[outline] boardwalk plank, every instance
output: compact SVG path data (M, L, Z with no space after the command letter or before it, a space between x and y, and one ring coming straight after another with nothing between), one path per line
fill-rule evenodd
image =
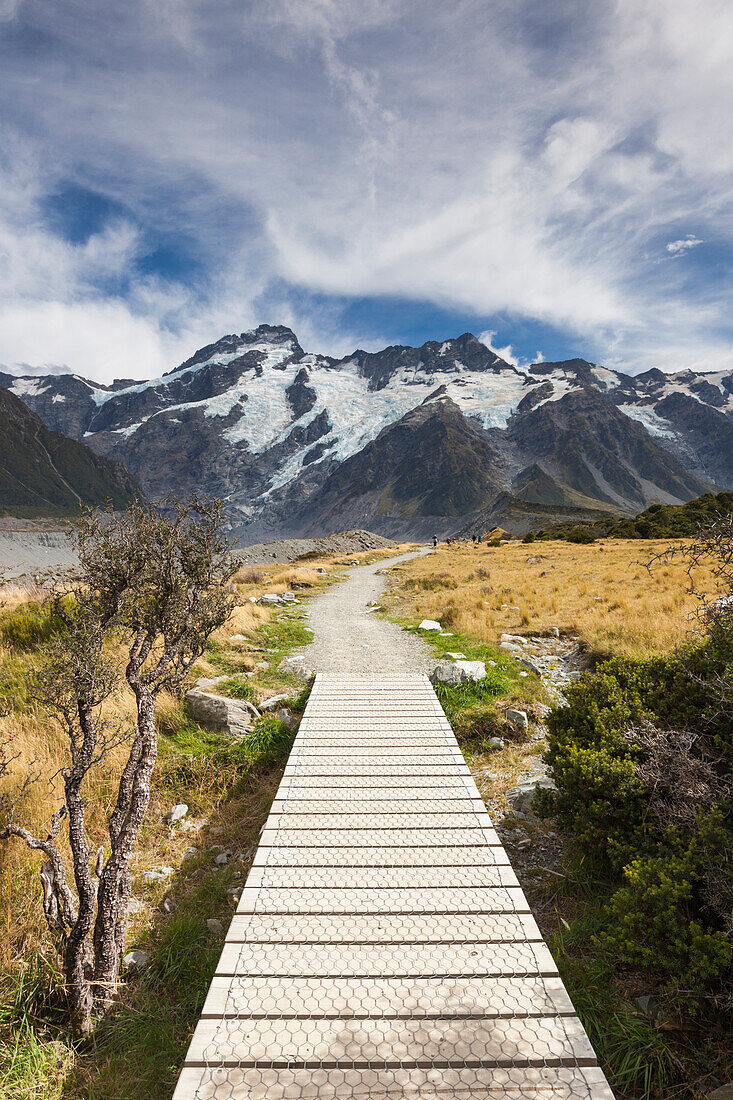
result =
M173 1100L456 1100L613 1100L592 1050L434 692L425 676L358 677L318 676L235 914Z

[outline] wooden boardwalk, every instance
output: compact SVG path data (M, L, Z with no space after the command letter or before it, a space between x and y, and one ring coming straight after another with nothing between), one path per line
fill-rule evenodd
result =
M174 1100L275 1100L295 1098L440 1098L541 1100L614 1100L546 947L432 687L425 675L364 676L318 675L257 852L175 1092Z

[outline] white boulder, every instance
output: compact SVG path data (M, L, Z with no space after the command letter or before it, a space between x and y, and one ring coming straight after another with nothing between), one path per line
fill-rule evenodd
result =
M419 630L430 631L434 631L441 632L441 624L435 620L424 619L419 625Z
M447 662L442 662L436 665L431 676L433 682L443 683L453 686L469 681L478 682L486 677L486 670L484 662L476 661L457 660L453 663Z
M165 819L168 824L174 824L182 820L188 814L188 804L181 803L173 806L171 810L166 814Z

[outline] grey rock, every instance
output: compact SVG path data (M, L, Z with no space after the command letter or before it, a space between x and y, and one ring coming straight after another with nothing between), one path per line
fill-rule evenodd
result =
M733 1081L716 1088L715 1090L708 1094L708 1100L733 1100Z
M238 903L241 898L243 887L232 887L227 892L228 896L232 897L234 901Z
M221 852L215 856L215 860L214 861L217 866L225 866L229 861L229 855L225 852Z
M431 681L439 683L443 683L453 686L469 681L478 682L486 677L485 662L458 660L453 663L443 662L436 665L431 675Z
M207 930L214 935L220 935L223 930L223 925L219 920L212 918L206 920Z
M276 715L277 719L284 724L289 731L293 731L298 725L297 719L285 708L281 708L277 710Z
M532 778L521 782L506 792L507 804L511 810L529 814L533 813L533 805L536 789L553 790L557 789L553 780L548 776L541 776L537 778Z
M282 601L279 595L274 593L267 593L258 598L257 602L264 605L280 605Z
M187 709L191 717L203 727L238 737L244 737L251 731L253 722L258 716L256 708L242 700L234 699L209 693L196 687L186 694Z
M304 682L308 682L314 674L313 670L309 668L303 656L297 654L283 659L278 667L280 671L292 673Z
M128 915L132 915L138 913L140 910L140 901L134 898L130 898L127 905L127 911Z
M127 952L123 958L123 962L126 967L130 969L141 969L148 965L149 959L148 954L140 950L135 949Z
M504 740L499 737L493 736L488 739L487 744L489 748L494 749L502 749L505 744Z
M271 697L258 704L258 708L261 712L275 708L281 703L287 700L288 696L285 694L280 694Z
M192 846L186 849L183 855L183 861L185 862L195 857L198 853L198 847Z
M466 660L465 654L459 651L449 651L444 655L454 660Z
M166 914L172 913L175 909L175 903L172 898L166 896L161 902L159 906L160 911Z
M505 712L505 718L514 730L521 732L526 731L528 727L528 719L526 711L509 708Z
M517 656L517 660L524 668L538 676L541 676L541 670L535 662L528 658Z
M165 815L166 822L170 824L174 824L182 820L188 814L188 804L181 803L173 806L171 810Z

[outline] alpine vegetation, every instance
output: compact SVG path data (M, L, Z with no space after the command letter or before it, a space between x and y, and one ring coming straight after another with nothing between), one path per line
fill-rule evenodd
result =
M135 501L122 514L86 512L76 524L73 536L79 560L78 572L56 586L45 608L53 629L34 680L35 695L62 730L68 754L60 770L61 792L52 783L49 795L50 822L46 829L24 819L24 803L30 787L42 780L32 766L20 785L2 798L3 839L18 838L43 857L40 873L46 922L60 956L69 1011L77 1032L87 1035L113 999L124 951L131 886L130 860L147 810L158 745L156 710L161 693L180 684L212 633L231 614L232 600L226 584L236 567L223 534L221 505L193 497L185 503L172 502L169 516ZM93 774L121 744L125 747L106 826L106 840L94 853L91 844L86 799ZM134 722L131 730L122 719L111 720L109 702L126 691L132 694ZM8 771L12 749L6 745L1 770Z

